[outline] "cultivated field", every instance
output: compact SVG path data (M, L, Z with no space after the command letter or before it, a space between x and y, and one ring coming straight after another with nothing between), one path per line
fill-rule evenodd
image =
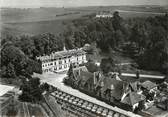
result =
M106 7L87 7L67 8L45 8L21 9L7 8L1 9L1 32L2 36L8 34L18 35L27 34L32 35L39 34L47 32L50 32L56 34L63 32L66 27L65 24L69 22L74 19L77 19L83 16L101 11L110 11L112 12L118 10L123 18L136 17L143 17L161 15L167 11L166 7L152 6L139 6L135 7L121 6L110 6Z

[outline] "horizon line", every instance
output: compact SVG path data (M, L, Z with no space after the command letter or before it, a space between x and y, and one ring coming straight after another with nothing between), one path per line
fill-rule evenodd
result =
M162 6L160 7L168 6L168 4L166 5L155 5L157 4L149 5L138 4L136 5L93 5L79 6L31 6L33 7L29 6L21 6L23 7L17 6L0 6L0 8L16 8L21 9L28 8L26 9L31 8L71 8L86 7L108 7L112 6L110 7L115 6L131 6L131 7L135 6L133 7L138 6Z

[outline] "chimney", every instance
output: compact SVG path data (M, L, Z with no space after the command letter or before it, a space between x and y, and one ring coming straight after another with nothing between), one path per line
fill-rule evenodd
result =
M136 73L136 78L139 79L140 78L140 74L139 69Z
M98 82L101 76L101 73L99 71L98 74L97 80Z

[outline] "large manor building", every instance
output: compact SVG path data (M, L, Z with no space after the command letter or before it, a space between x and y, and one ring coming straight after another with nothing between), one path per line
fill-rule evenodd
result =
M65 47L63 51L60 51L56 52L49 54L51 55L40 56L36 58L36 59L41 61L42 63L42 71L43 73L54 72L58 72L67 71L69 69L70 65L71 64L78 65L84 63L86 63L87 62L86 57L86 52L81 48L78 49L66 50Z
M113 16L113 14L109 11L101 11L96 14L96 18L112 18Z

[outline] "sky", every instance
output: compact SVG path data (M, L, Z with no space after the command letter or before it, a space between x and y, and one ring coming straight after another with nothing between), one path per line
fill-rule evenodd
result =
M64 7L70 7L87 6L105 6L126 5L168 5L168 0L0 0L0 6L3 7L18 7L22 8L31 7Z

